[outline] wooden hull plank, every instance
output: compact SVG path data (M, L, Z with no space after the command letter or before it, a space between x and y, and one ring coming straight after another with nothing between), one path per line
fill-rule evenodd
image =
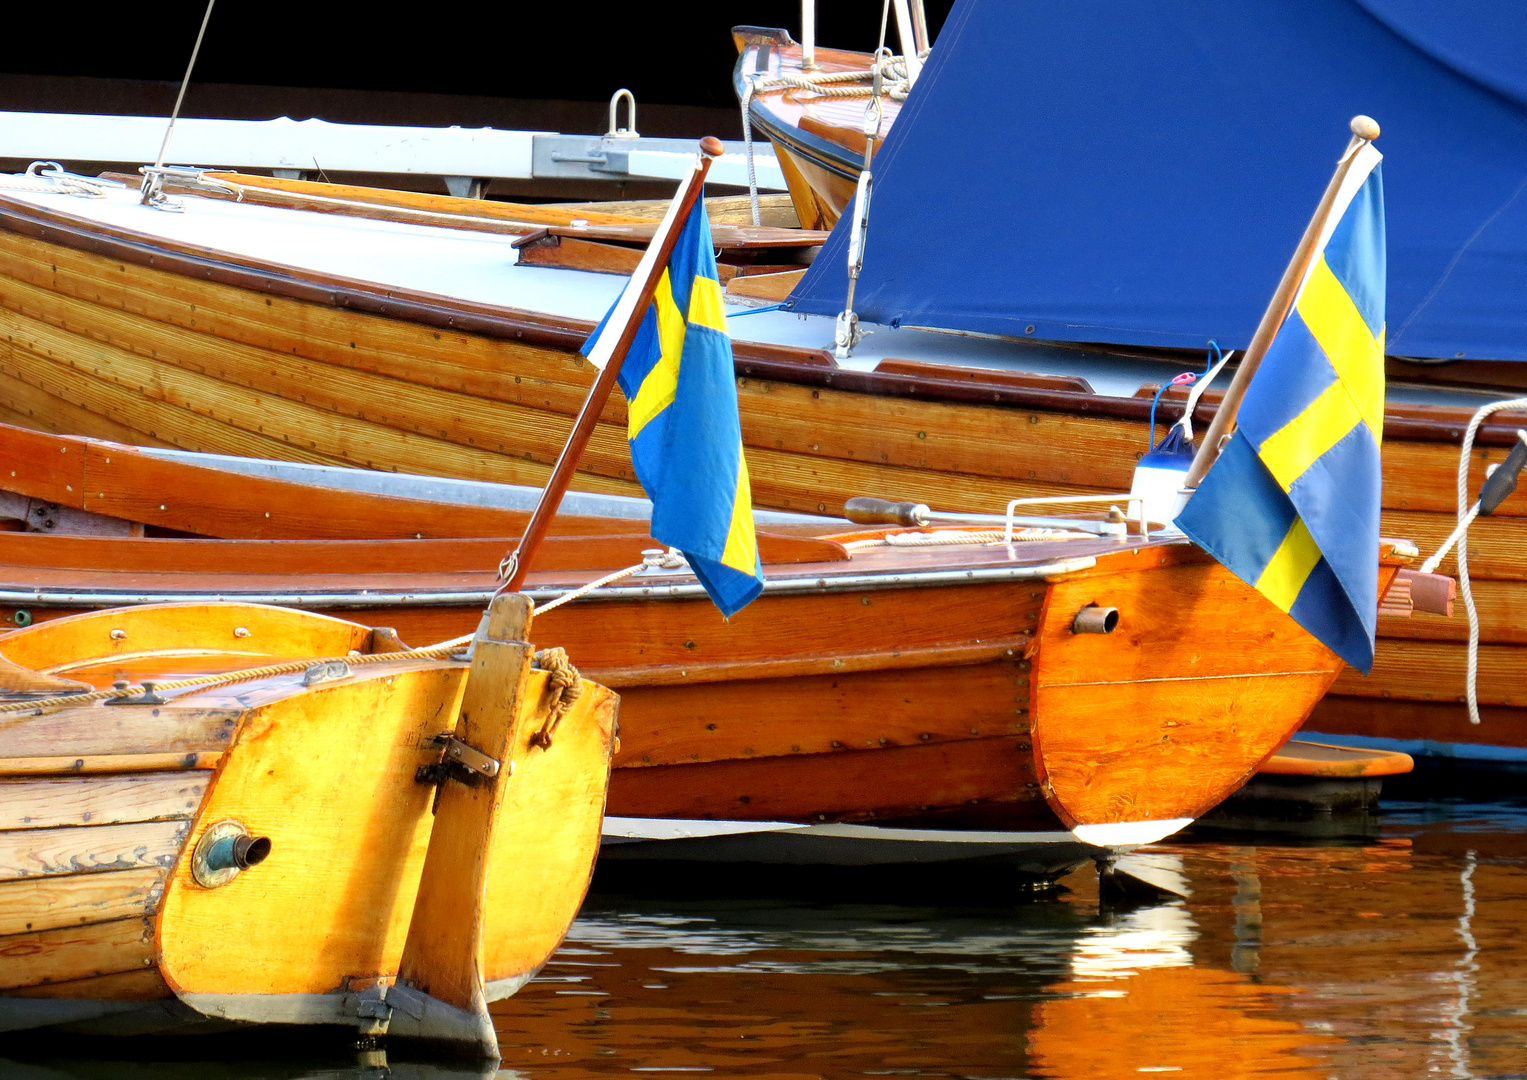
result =
M198 808L206 789L206 777L196 771L165 774L147 773L129 777L9 779L0 780L0 831L84 825L103 825L190 818Z
M157 909L166 872L163 868L138 869L42 878L27 878L0 882L0 937L17 934L152 915Z
M616 770L612 775L607 813L620 817L808 821L865 821L919 817L930 811L965 810L976 804L995 804L1013 828L1057 828L1057 821L1040 796L1028 738L1020 736L886 749Z
M48 829L26 829L0 833L0 882L24 878L147 868L167 868L174 865L185 838L187 821L172 821Z
M622 769L753 758L784 757L947 743L985 737L1020 734L1028 730L1029 677L1016 661L957 668L931 668L797 677L783 680L747 680L709 685L703 693L689 688L642 686L621 690L621 751L615 762Z
M143 918L129 918L83 926L46 930L0 937L0 991L144 969L153 965L153 931L149 921Z

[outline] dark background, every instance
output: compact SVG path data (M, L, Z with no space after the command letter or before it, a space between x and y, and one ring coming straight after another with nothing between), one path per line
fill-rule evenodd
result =
M736 53L728 30L735 24L782 26L798 37L800 10L797 0L742 0L596 6L567 4L297 4L217 0L182 114L247 119L317 116L334 122L527 127L576 133L603 130L606 103L615 88L629 87L640 103L639 128L647 135L740 137L740 122L729 78ZM0 66L0 110L161 114L170 110L204 10L203 0L164 0L155 4L12 5L6 16L8 48ZM876 47L881 9L880 0L820 0L817 44L863 51ZM936 33L952 0L928 0L929 29ZM897 49L893 15L887 38Z

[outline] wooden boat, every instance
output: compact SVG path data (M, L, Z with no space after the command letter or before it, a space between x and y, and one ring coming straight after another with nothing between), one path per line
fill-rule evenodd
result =
M556 949L583 899L597 848L614 728L615 695L589 682L573 702L567 669L525 645L530 605L518 596L497 600L470 641L470 663L444 649L402 652L394 636L324 615L241 603L158 605L78 614L14 631L0 648L0 1031L62 1027L75 1034L213 1033L249 1025L321 1025L363 1034L444 1041L466 1055L497 1059L486 1003L517 991Z
M801 46L784 30L737 26L731 33L739 54L732 81L739 100L746 98L750 124L772 143L799 221L803 227L830 231L853 199L866 154L865 111L875 59L869 54L833 49L815 49L815 63L809 70L804 66ZM862 73L862 80L834 84L824 93L781 82L781 76L844 75ZM876 141L883 141L899 113L902 103L888 92L881 95L881 114ZM843 96L841 91L852 85L861 96ZM750 92L746 86L751 79L759 88Z
M980 532L867 527L842 521L764 522L759 538L767 578L762 598L725 622L685 567L651 567L538 617L585 673L622 694L622 732L608 808L617 817L767 822L852 823L1046 833L1067 844L1035 872L1050 877L1110 847L1137 844L1181 827L1235 790L1291 735L1340 670L1336 657L1191 544L1141 535L1044 535L1009 545ZM511 540L449 538L462 525L516 535L525 512L371 495L190 464L159 452L5 429L12 520L54 522L45 532L0 532L0 612L32 622L95 604L219 598L290 604L392 628L406 641L437 640L470 630ZM628 519L605 521L603 532L551 535L526 587L540 605L624 566L640 566L654 542ZM1118 632L1074 632L1076 617L1117 608ZM1405 559L1393 549L1383 555L1385 584Z
M184 214L149 211L124 193L90 201L55 195L0 194L0 417L28 427L154 445L513 483L543 484L593 374L576 351L624 279L581 269L512 265L511 237L421 224L420 211L514 222L470 201L246 178L242 201L183 195ZM1148 444L1149 395L1186 361L1154 352L986 339L903 328L875 333L842 365L831 357L832 320L774 311L732 319L742 425L758 504L785 510L836 514L845 498L876 491L957 510L999 511L1010 497L1126 490L1135 458ZM1482 663L1486 727L1472 729L1458 704L1465 658L1463 624L1432 615L1382 616L1373 676L1341 675L1308 726L1327 736L1394 733L1456 745L1527 745L1527 716L1512 689L1522 672L1524 642L1511 617L1527 587L1520 559L1527 491L1475 528L1473 570L1486 614ZM1392 361L1385 438L1384 531L1433 549L1451 529L1458 441L1481 381L1510 379L1511 364L1475 364L1462 388L1421 380L1438 369ZM606 408L576 482L580 490L633 495L623 400ZM1473 477L1504 456L1516 429L1504 414L1483 427ZM620 246L587 232L591 267ZM1200 423L1214 412L1212 390L1197 407ZM333 212L365 201L365 219ZM768 281L763 274L737 276L727 286Z

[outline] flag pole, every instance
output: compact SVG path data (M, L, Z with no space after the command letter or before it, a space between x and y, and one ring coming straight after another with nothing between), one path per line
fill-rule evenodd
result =
M723 153L723 144L713 136L700 140L699 153L692 171L685 175L659 227L587 358L599 371L517 547L504 563L502 592L518 591L559 507L616 382L622 364L656 291L657 284L665 271L684 222L701 195L711 162Z
M1316 247L1342 184L1360 147L1379 137L1379 124L1369 117L1360 114L1350 121L1351 139L1249 343L1232 381L1205 434L1183 483L1186 489L1196 488L1218 456L1221 442L1233 432L1237 413L1249 383L1294 304L1297 292L1313 261Z

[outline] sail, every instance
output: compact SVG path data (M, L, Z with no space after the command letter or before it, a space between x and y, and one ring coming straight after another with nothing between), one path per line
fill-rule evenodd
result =
M1454 0L1446 20L1407 0L1182 0L1158 5L1125 0L959 0L874 166L876 188L856 306L863 320L1053 340L1196 348L1212 337L1226 347L1245 347L1346 139L1348 119L1363 112L1383 125L1388 223L1388 354L1423 358L1527 359L1527 48L1527 7L1483 0ZM795 310L833 316L844 307L847 215L792 297Z

